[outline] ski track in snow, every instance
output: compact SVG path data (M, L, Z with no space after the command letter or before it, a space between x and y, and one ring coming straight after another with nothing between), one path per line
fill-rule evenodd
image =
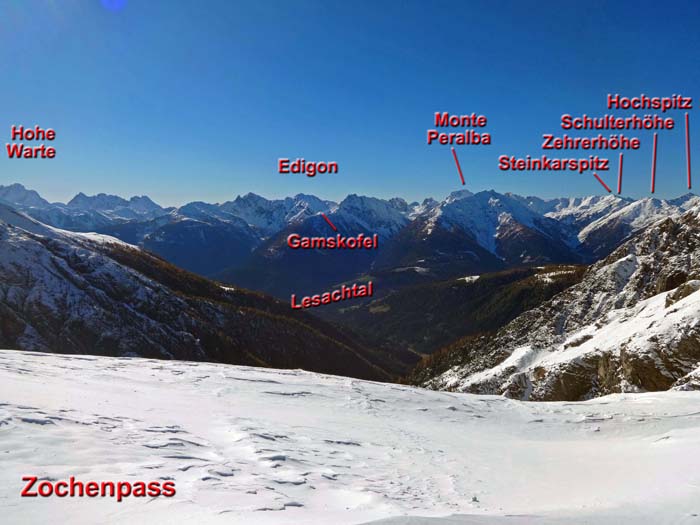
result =
M438 392L291 370L278 370L200 363L0 351L0 509L5 523L152 523L359 524L379 520L385 524L658 523L700 523L700 392L615 395L580 403L526 403L498 397ZM128 498L119 504L110 498L19 498L24 474L57 480L74 476L81 481L175 480L178 494L172 498Z

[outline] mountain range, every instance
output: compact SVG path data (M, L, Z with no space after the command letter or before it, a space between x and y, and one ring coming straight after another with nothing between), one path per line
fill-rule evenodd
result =
M163 208L147 197L87 196L81 193L66 204L48 202L36 192L15 184L0 189L0 346L48 352L183 359L309 370L386 381L405 375L405 381L436 389L503 395L527 400L579 400L617 392L700 388L700 339L696 327L700 309L700 219L700 199L690 193L673 200L649 199L634 200L613 196L549 199L488 192L457 191L441 201L429 198L421 202L350 195L337 204L307 194L273 201L250 193L220 204L194 202L178 207ZM288 293L319 293L331 286L367 279L375 280L377 295L307 313L292 311ZM378 234L378 251L289 250L287 235L334 236L329 220L342 235Z
M411 204L400 198L386 199L350 195L338 203L303 194L272 201L251 193L220 204L192 202L179 207L161 207L146 196L125 198L102 194L88 197L81 192L66 204L48 202L36 192L15 184L0 187L0 200L45 224L70 231L102 233L141 247L189 271L288 299L290 293L317 293L342 282L372 276L385 289L528 265L593 262L606 256L633 233L664 217L679 214L700 202L692 193L670 201L650 198L635 201L612 195L575 198L544 199L485 191L474 194L463 189L440 201L430 198ZM286 245L287 235L330 236L335 233L320 214L324 213L343 235L379 234L381 248L374 252L336 252L289 250Z
M493 334L465 337L423 361L413 373L412 381L432 388L495 394L530 400L581 400L612 393L700 388L700 266L698 255L700 244L700 207L696 207L679 216L670 216L639 232L603 259L589 267L581 281L538 306L522 314Z

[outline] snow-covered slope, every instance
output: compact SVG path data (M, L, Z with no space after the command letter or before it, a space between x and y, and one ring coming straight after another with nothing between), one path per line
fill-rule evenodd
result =
M581 198L562 198L546 201L550 209L542 214L567 224L574 226L579 229L602 217L622 208L631 202L629 199L625 199L614 195L608 195L604 196L592 196Z
M664 219L635 236L606 258L591 267L580 283L561 293L542 305L521 315L492 336L461 342L446 351L439 366L428 362L421 372L423 383L433 387L485 393L503 393L513 397L529 399L582 399L613 392L643 390L655 391L671 388L700 365L700 256L700 208L695 208L678 217Z
M645 198L628 204L628 205L602 217L583 228L579 234L579 239L584 242L587 237L596 231L605 228L610 229L612 224L624 224L628 226L630 231L636 230L648 225L664 217L671 216L681 210L678 207L674 206L663 200L649 198Z
M538 399L557 397L591 397L601 392L619 390L631 392L649 390L663 390L675 387L687 389L691 386L686 376L694 372L700 363L700 281L694 280L673 291L659 294L634 306L611 311L594 324L588 325L567 335L563 342L544 348L525 346L516 348L509 357L495 367L471 375L463 379L456 373L454 377L455 383L451 383L448 372L442 378L443 384L448 389L457 384L462 391L494 384L513 396ZM580 380L561 380L566 376Z
M626 203L626 205L615 209L611 208L609 212L601 215L593 221L582 225L578 232L577 237L581 245L581 250L591 256L594 261L609 254L627 238L634 233L647 227L663 218L677 216L699 204L700 199L692 194L688 194L669 201L652 198L646 198Z
M61 239L79 243L87 241L101 245L106 244L111 244L128 246L128 244L110 236L93 233L89 233L73 232L49 226L40 222L26 214L15 209L7 205L0 203L0 227L5 227L18 228L23 231L29 233L52 239ZM13 233L17 233L21 235L23 233L12 230ZM129 248L136 248L133 245Z
M570 524L695 523L700 512L700 439L699 392L615 395L585 403L524 403L498 397L445 393L303 372L198 363L51 355L0 351L0 510L6 523L48 523L59 518L73 524L114 523L211 523L295 525L358 524L394 517L391 524ZM127 498L118 504L113 498L19 498L26 474L52 480L143 481L174 480L177 492L172 498ZM408 516L433 516L437 521L413 520Z

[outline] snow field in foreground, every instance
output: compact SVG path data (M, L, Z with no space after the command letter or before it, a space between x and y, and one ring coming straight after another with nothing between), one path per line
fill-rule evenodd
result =
M0 351L0 509L3 523L148 523L359 524L390 517L385 523L475 523L700 523L700 392L615 395L581 403L524 403L499 397L446 393L305 372L198 363ZM176 481L177 495L171 498L113 500L94 498L19 498L24 474L60 480L73 476L83 481ZM440 517L410 520L403 516Z

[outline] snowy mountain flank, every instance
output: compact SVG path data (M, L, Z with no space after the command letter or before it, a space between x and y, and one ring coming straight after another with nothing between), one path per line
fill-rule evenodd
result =
M30 519L28 501L19 497L22 476L33 475L46 480L148 481L172 480L177 494L170 498L126 498L118 504L113 498L31 498L31 522L48 522L67 515L72 523L150 523L319 524L577 524L697 523L700 512L700 438L699 393L678 391L649 394L620 394L581 403L526 403L499 397L440 392L304 372L188 362L0 351L0 508L7 523L26 523Z
M118 356L129 355L168 359L184 359L283 367L298 367L330 373L340 373L371 379L390 379L397 357L367 348L336 328L307 315L291 311L285 303L246 290L224 287L179 269L152 255L117 239L97 234L73 233L46 226L0 203L0 346L28 350L65 353L95 353Z
M578 400L618 392L653 391L672 389L699 389L698 370L700 363L700 207L695 207L681 216L668 217L643 230L604 259L590 267L581 281L540 306L524 313L491 336L466 339L453 345L422 365L414 374L414 381L436 389L501 394L519 399L542 400Z

